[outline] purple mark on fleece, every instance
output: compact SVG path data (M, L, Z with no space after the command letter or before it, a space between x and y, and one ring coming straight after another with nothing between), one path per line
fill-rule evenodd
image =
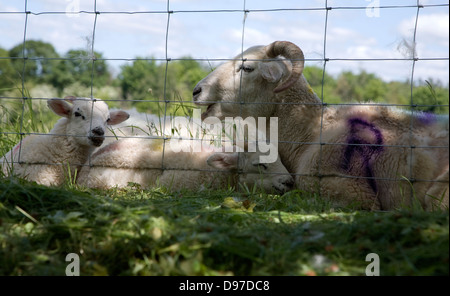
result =
M430 112L419 112L416 116L417 119L421 124L428 125L435 123L437 120L437 116L434 114Z
M350 128L350 134L347 140L347 146L344 153L343 161L341 165L342 169L349 171L350 166L353 155L357 152L363 160L363 163L367 180L372 190L376 193L378 192L376 181L375 181L372 168L371 159L377 154L383 151L383 146L365 146L368 145L383 145L383 137L381 132L374 125L359 118L353 118L348 121ZM366 139L370 137L372 141Z
M19 149L20 149L21 145L21 143L20 143L14 147L13 150L13 154L16 154Z

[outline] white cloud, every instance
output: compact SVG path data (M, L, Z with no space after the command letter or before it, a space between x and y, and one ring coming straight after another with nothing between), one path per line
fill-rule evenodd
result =
M447 47L449 46L449 14L443 13L437 13L433 14L427 14L419 15L417 26L417 30L416 37L417 42L422 42L428 44L429 46L433 46L437 45ZM401 35L408 40L412 39L414 32L416 17L402 21L398 29Z
M245 28L244 33L245 34L244 39L245 44L249 46L258 45L263 45L269 43L273 41L273 37L269 34L253 28ZM228 30L225 34L230 41L237 43L241 42L242 38L242 36L243 30L233 29L232 30Z
M440 45L448 47L449 45L449 14L435 14L431 15L425 15L419 18L418 27L418 37L424 40L424 42L435 42Z
M432 14L419 14L418 24L417 22L416 43L415 48L417 57L422 58L448 58L449 42L449 13L434 13ZM445 83L449 83L449 62L444 60L432 61L420 61L416 62L415 77L423 80L431 78L438 79ZM399 51L406 50L402 44L407 43L411 47L412 43L416 18L411 18L402 21L398 28L399 32L404 39L399 42ZM407 47L406 52L412 52Z
M353 30L347 28L339 27L332 27L328 29L328 39L331 40L339 40L343 41L347 40L356 39L361 37L360 34Z
M62 54L71 49L82 49L86 48L86 38L92 38L92 33L94 21L94 16L83 14L76 18L71 18L64 15L32 15L28 17L27 32L27 40L42 40L50 43L54 46L58 53Z

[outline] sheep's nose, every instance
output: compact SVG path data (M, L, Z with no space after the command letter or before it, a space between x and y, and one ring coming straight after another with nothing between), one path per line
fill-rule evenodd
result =
M200 86L196 86L193 91L193 98L195 102L197 99L196 97L202 92L202 88Z
M90 140L93 145L98 147L101 146L105 138L104 135L105 133L102 127L97 127L91 130L91 134L89 137Z
M95 136L104 136L104 134L105 134L103 129L101 127L97 127L92 130L92 134Z

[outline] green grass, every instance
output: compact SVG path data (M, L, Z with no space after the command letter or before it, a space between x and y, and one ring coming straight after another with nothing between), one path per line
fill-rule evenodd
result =
M49 188L9 177L0 179L0 275L64 275L68 264L65 260L67 253L79 254L81 275L365 275L367 253L376 253L380 256L380 275L449 275L449 211L428 212L406 209L390 212L363 212L348 208L334 208L325 200L297 191L287 193L282 196L263 194L237 194L234 190L194 192L170 192L162 188L143 190L136 186L102 191L81 188L69 183L59 188Z

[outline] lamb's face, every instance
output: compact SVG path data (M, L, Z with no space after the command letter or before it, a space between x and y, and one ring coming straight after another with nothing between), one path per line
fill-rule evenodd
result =
M212 116L217 117L222 120L228 116L240 116L244 118L257 114L261 117L269 117L273 112L275 104L264 104L277 101L274 90L280 82L289 76L292 65L288 60L282 59L269 59L266 54L264 45L248 48L244 53L221 65L198 83L193 92L193 102L198 105L203 106L207 106L207 110L202 114L202 119Z
M81 146L96 147L101 146L105 138L104 136L106 131L107 125L112 125L120 123L128 119L129 114L123 111L116 111L110 112L106 103L98 99L93 100L88 98L84 98L66 97L65 100L57 99L52 99L48 101L49 108L59 115L67 118L67 125L66 132L68 136L72 137L77 144Z
M249 186L255 186L262 189L267 192L283 193L293 189L294 180L287 170L281 162L280 157L278 157L276 162L270 163L264 163L260 162L261 153L257 152L246 152L241 154L240 160L243 173L239 176L239 182L243 184L245 183Z
M219 152L210 156L207 161L210 166L220 169L238 173L240 184L246 184L250 189L254 186L267 192L283 193L292 189L294 184L294 180L282 163L279 156L274 163L262 163L260 160L261 152L238 152L230 153Z
M106 131L107 125L110 118L110 113L105 102L97 100L96 101L86 100L76 100L73 106L68 126L68 132L75 137L74 138L77 143L84 146L93 146L98 147L102 145L105 138L104 135Z

